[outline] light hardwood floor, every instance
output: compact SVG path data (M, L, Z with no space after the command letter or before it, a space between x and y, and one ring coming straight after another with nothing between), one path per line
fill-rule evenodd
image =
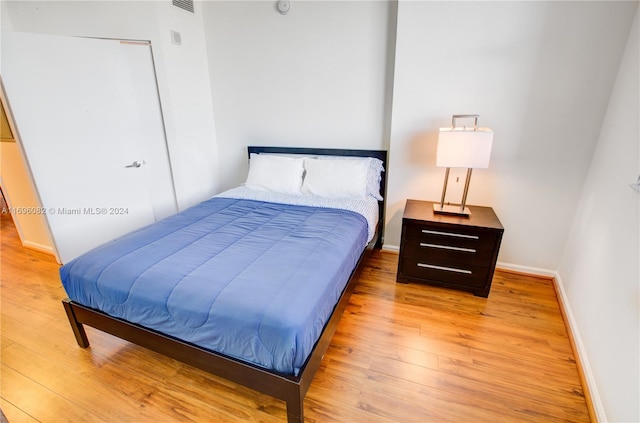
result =
M551 280L497 272L488 300L462 292L414 284L396 284L397 254L376 251L364 271L305 400L306 422L493 422L590 421L573 354ZM134 421L261 422L286 422L284 403L213 376L87 327L91 348L78 348L59 300L66 297L58 277L58 264L48 255L22 248L10 218L3 217L1 248L1 408L11 423L81 421L114 422Z

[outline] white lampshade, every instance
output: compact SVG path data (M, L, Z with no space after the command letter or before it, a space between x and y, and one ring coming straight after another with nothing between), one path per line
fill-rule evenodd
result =
M488 168L493 138L493 131L488 128L478 128L477 130L464 128L441 128L439 133L437 149L436 165L439 167L462 168Z

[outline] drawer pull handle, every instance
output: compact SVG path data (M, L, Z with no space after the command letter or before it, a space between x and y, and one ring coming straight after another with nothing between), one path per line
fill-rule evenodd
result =
M422 230L422 233L429 234L441 235L454 237L472 239L479 239L479 236L473 235L460 234L444 232L428 230Z
M434 244L426 243L419 243L420 247L426 247L443 249L450 250L459 251L463 252L476 253L477 250L475 249L450 246Z
M438 270L440 270L459 273L467 274L471 274L473 273L469 270L460 269L441 266L431 265L430 264L418 263L417 266L420 267Z

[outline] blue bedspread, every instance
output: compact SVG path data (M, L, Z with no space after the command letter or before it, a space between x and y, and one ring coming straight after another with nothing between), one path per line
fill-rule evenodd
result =
M360 215L350 211L289 205L231 198L213 198L183 212L99 247L64 265L60 270L63 285L70 299L76 302L212 350L282 373L297 374L316 342L366 244L368 222Z

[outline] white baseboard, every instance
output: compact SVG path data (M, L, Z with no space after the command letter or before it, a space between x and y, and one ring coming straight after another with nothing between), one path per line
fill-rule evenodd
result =
M25 239L22 243L25 248L28 248L53 255L55 258L56 254L55 251L49 246L44 245L26 240Z
M399 252L399 246L395 245L391 245L384 243L382 247L382 250L384 251L397 252L395 253Z
M569 329L573 338L574 346L576 350L577 358L582 368L584 382L587 386L585 388L588 392L597 422L608 422L597 387L595 379L588 357L587 353L581 338L577 323L574 316L561 278L558 272L555 272L554 278L559 298L558 299L562 304Z
M556 276L556 272L551 270L513 264L511 263L499 262L495 265L497 269L532 275L545 277L548 278L552 278Z

